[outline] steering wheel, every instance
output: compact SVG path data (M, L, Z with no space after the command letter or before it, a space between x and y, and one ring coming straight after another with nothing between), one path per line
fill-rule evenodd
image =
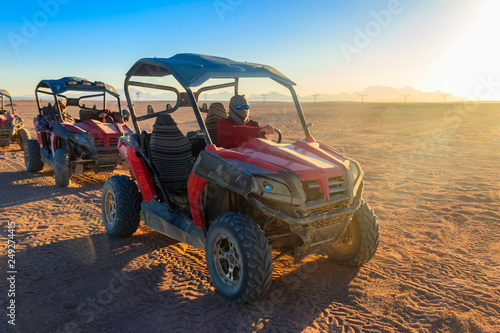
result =
M279 129L275 128L274 130L275 134L279 135L278 136L278 138L276 142L277 143L281 143L282 141L283 136L281 131Z
M283 136L281 131L279 129L275 128L274 129L274 134L276 134L278 135L278 139L276 141L278 144L282 142L282 140ZM269 140L265 132L262 132L256 137Z
M108 123L108 119L110 124L111 124L115 122L115 120L111 115L109 112L105 111L100 113L99 112L99 117L102 118L104 123Z

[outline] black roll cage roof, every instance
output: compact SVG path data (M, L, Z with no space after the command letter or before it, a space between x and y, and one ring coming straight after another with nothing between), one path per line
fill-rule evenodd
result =
M6 97L7 98L10 100L11 110L12 108L12 113L15 113L14 105L10 93L6 90L0 89L0 101L1 99L0 106L2 111L7 111L5 108L4 98Z
M62 118L61 110L57 99L62 98L67 100L67 106L76 106L80 108L92 110L92 108L87 108L80 105L80 100L95 97L103 97L103 109L106 109L107 101L107 94L108 94L116 98L118 105L118 110L120 114L122 114L120 96L114 87L103 82L99 81L92 82L86 79L79 77L66 77L56 80L44 80L40 81L35 90L35 93L39 114L42 115L42 109L40 102L39 94L50 95L54 97L54 107L61 118ZM70 98L63 94L67 92L94 93L90 95L85 95L78 98Z
M293 87L295 83L271 66L245 62L239 62L224 58L207 55L195 54L178 54L170 58L144 58L136 62L126 74L124 89L136 132L140 136L141 130L138 122L174 112L181 107L192 106L197 121L203 133L207 146L212 143L201 114L198 104L201 93L211 90L234 87L234 93L238 94L240 78L269 78L289 89L298 113L306 137L310 137L311 135L299 102L298 97ZM129 89L130 86L149 88L174 92L178 96L175 106L170 109L137 117ZM181 92L175 87L137 81L133 81L131 77L163 77L172 75L186 92ZM233 79L233 82L202 87L195 92L192 91L191 87L197 87L214 78L227 79Z

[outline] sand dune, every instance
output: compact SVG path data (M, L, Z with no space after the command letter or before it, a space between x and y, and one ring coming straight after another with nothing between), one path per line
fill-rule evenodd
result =
M500 325L500 196L500 104L423 104L305 103L304 108L316 139L340 150L361 163L365 173L365 198L378 215L381 227L380 247L374 258L366 265L358 269L337 266L323 256L310 256L298 265L293 265L291 258L285 257L274 263L273 283L267 294L255 304L239 306L223 300L211 288L203 252L151 231L142 224L134 236L127 239L114 239L107 236L101 222L100 199L102 186L109 175L88 174L72 178L71 187L63 189L54 186L53 173L49 167L34 175L25 171L23 156L16 145L0 149L0 233L2 237L0 267L6 272L7 221L15 221L17 228L17 314L15 332L161 332L218 331L247 332L380 332L498 332ZM290 104L269 102L253 104L253 117L262 123L270 122L281 128L287 141L302 139L299 123ZM33 136L34 102L15 102ZM194 118L187 113L173 116L185 131L195 129ZM7 281L0 279L0 306L6 308ZM2 333L10 329L3 314L0 324ZM143 110L147 103L138 103Z

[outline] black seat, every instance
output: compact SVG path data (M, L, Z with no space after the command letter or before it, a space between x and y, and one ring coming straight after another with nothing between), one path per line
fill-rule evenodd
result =
M205 123L211 139L214 144L218 146L217 133L217 124L219 120L228 117L228 113L222 103L217 102L211 104L208 110L207 117Z
M157 169L161 179L162 184L171 192L178 192L187 187L187 181L190 175L193 165L193 160L192 147L190 142L179 129L177 125L170 115L162 115L157 117L153 130L150 137L150 144L151 160Z

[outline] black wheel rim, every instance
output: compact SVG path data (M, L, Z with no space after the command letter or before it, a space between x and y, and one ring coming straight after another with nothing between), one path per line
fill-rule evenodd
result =
M216 241L213 251L213 256L216 269L218 275L223 282L229 286L233 286L237 284L241 276L241 266L240 257L235 244L231 238L230 238L221 234Z
M115 223L116 213L116 200L114 194L110 191L106 194L105 201L105 213L109 224L112 225Z
M345 232L342 236L333 246L334 249L344 250L349 248L352 244L354 240L354 230L351 222L347 228Z

